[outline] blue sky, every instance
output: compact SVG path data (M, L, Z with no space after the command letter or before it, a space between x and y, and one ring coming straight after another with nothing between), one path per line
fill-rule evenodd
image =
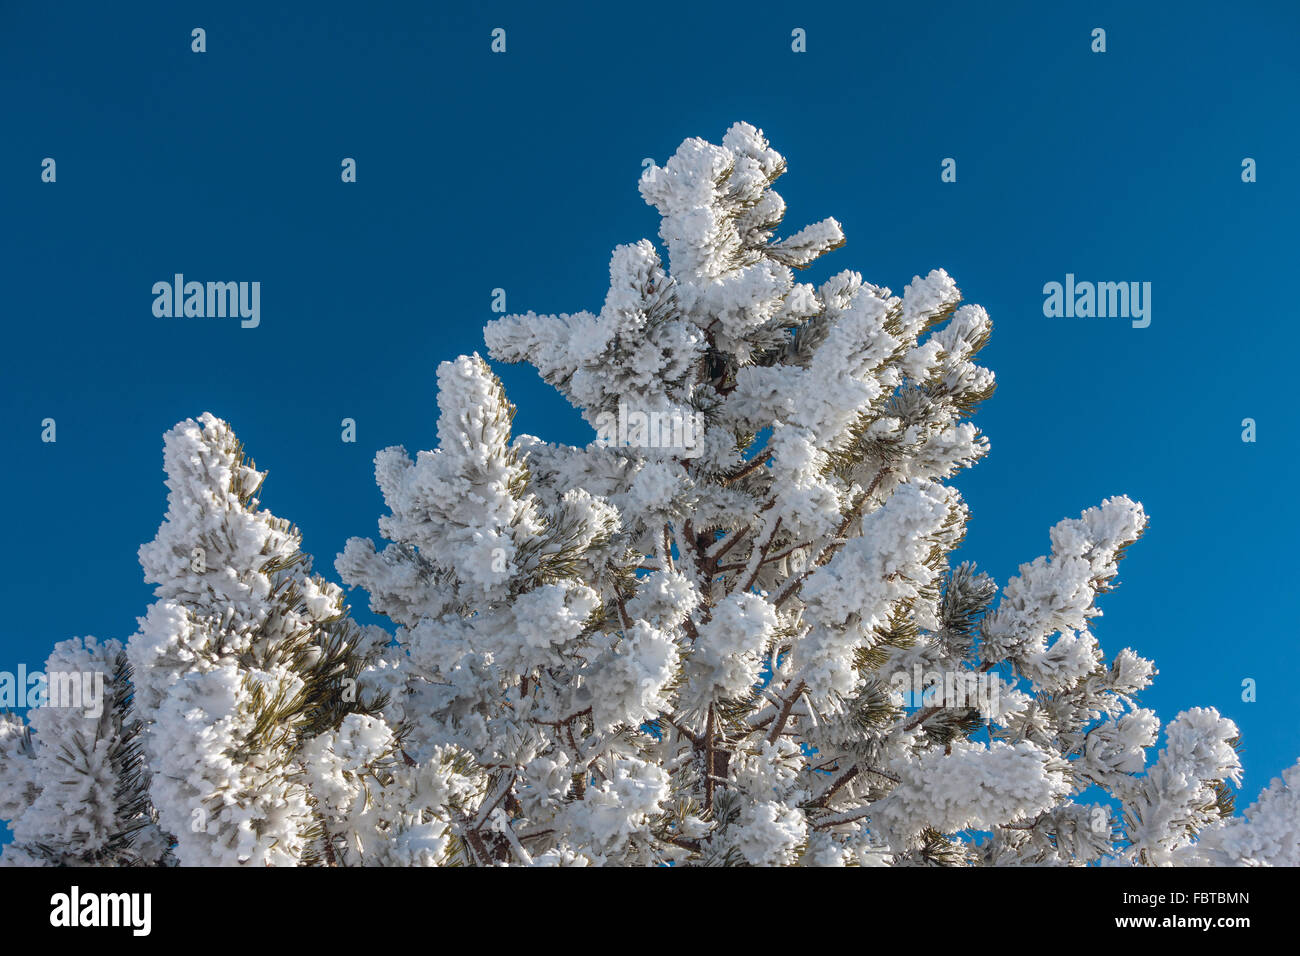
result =
M0 669L39 668L53 643L77 634L126 639L151 598L134 555L164 514L161 434L178 420L209 410L230 421L268 477L263 503L299 525L324 574L348 536L378 534L372 454L386 445L433 446L436 364L481 346L494 288L506 289L510 311L598 309L614 245L657 236L658 218L635 190L644 157L663 162L687 135L718 141L734 120L755 123L786 156L787 232L833 214L849 240L810 271L813 282L848 267L899 292L913 275L943 266L995 322L983 359L1000 385L976 420L992 440L992 456L957 481L974 512L964 553L1000 582L1047 549L1050 525L1118 493L1142 500L1152 521L1093 628L1109 656L1126 645L1155 660L1161 673L1143 701L1167 721L1186 706L1215 705L1244 730L1244 805L1300 753L1300 669L1294 603L1297 438L1291 341L1298 168L1296 5L1081 3L640 5L612 8L522 4L314 4L310 16L248 4L160 3L9 5L0 10L0 193L7 345L0 353L0 493L10 502L1 575ZM196 280L260 280L262 323L153 317L151 286L179 271ZM1152 325L1136 330L1125 319L1045 318L1042 285L1070 273L1082 280L1152 282ZM571 408L524 367L500 367L523 431L582 444L592 437ZM357 159L358 182L340 182L341 158ZM492 28L507 29L507 53L489 52ZM1242 158L1258 161L1258 183L1241 182ZM939 181L943 158L957 159L957 183ZM190 52L192 28L207 30L207 53ZM42 158L57 160L57 183L40 182ZM357 421L357 443L340 442L342 418ZM790 51L793 28L807 30L807 53ZM40 442L45 417L57 419L57 443ZM1090 52L1093 28L1107 30L1107 52ZM1245 417L1257 420L1258 442L1240 440ZM1257 701L1241 701L1245 678L1257 681Z

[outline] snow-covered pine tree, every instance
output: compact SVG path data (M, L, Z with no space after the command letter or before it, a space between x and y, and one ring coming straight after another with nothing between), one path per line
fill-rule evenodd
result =
M1291 864L1300 859L1299 764L1242 819L1232 819L1225 783L1239 779L1235 726L1210 709L1179 714L1156 765L1143 772L1161 725L1134 701L1155 670L1129 649L1107 661L1087 628L1125 550L1147 523L1140 505L1119 496L1053 528L1051 554L1022 567L996 604L991 580L947 558L962 539L967 509L947 480L986 454L989 445L968 419L993 390L993 375L973 362L992 326L941 270L913 280L900 298L846 270L814 288L793 274L845 240L834 219L774 239L786 206L771 186L786 165L755 127L739 123L716 146L695 138L641 178L641 195L660 212L670 269L648 240L614 250L605 305L598 314L510 316L490 323L485 336L492 359L532 363L606 440L576 449L508 433L513 411L487 365L475 355L440 368L438 450L410 460L402 448L381 452L375 470L389 510L379 525L390 546L351 540L336 568L399 626L384 685L416 755L449 744L470 753L489 778L488 797L463 835L466 862L627 863L1159 863L1196 860ZM983 707L933 705L905 710L896 677L921 671L982 678ZM1124 812L1073 799L1093 787L1113 795ZM667 434L664 422L702 425Z
M138 720L133 715L129 664L120 642L85 638L59 642L45 664L43 697L59 705L34 707L27 724L7 713L0 715L0 819L7 820L15 839L0 858L7 865L131 866L171 863L170 841L158 828L149 802Z
M1052 528L1050 554L1023 566L998 597L990 578L948 558L963 536L967 507L947 481L989 451L970 417L993 389L993 375L973 362L991 327L941 270L914 279L899 297L847 270L814 287L793 274L844 241L834 219L775 240L785 208L772 186L786 165L755 127L737 123L718 146L693 138L641 179L642 196L660 211L669 269L648 240L615 249L608 298L599 314L503 317L486 330L491 358L530 362L577 407L601 437L582 449L510 434L514 409L483 359L464 356L439 368L438 449L411 458L399 447L379 453L375 471L389 511L379 522L386 546L353 538L335 566L397 630L350 625L338 589L309 574L296 533L252 498L260 481L226 425L210 417L180 425L167 438L169 518L140 556L159 596L125 651L136 678L133 703L82 741L140 739L148 797L115 804L105 783L85 789L75 831L33 809L54 783L39 754L61 748L76 728L0 723L0 807L23 831L3 862L49 862L88 846L123 846L123 820L158 822L138 856L192 863L837 865L850 864L1300 864L1300 763L1234 817L1229 786L1240 781L1236 726L1210 708L1185 711L1165 728L1165 748L1147 765L1162 725L1136 698L1156 671L1129 649L1107 660L1087 627L1147 520L1139 504L1118 496Z
M347 618L340 588L312 574L296 528L260 508L256 496L263 480L226 423L208 415L181 423L164 437L169 510L155 540L140 549L140 559L157 597L124 651L117 642L65 642L49 660L46 673L109 673L112 704L97 721L61 705L34 708L27 725L9 716L0 725L0 815L12 821L15 840L0 860L11 865L67 862L208 865L291 865L338 862L375 831L384 834L375 861L408 863L423 860L437 834L435 813L445 813L455 775L438 764L411 768L399 759L400 738L372 713L383 700L358 688L357 678L390 637L378 628L360 629Z

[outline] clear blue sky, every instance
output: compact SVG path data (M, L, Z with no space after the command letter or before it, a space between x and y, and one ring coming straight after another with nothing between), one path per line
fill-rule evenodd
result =
M1295 570L1297 429L1293 348L1295 224L1300 213L1296 3L643 4L569 9L554 4L314 3L310 15L257 3L7 4L0 8L0 202L6 323L0 402L0 491L9 503L1 562L0 669L39 668L53 642L78 634L127 639L151 597L134 555L164 514L161 434L178 420L209 410L231 422L268 477L263 502L301 527L323 573L350 535L374 536L382 505L371 474L376 449L433 446L435 366L481 345L494 287L505 288L511 311L598 309L614 245L657 236L658 218L635 191L644 157L663 162L687 135L717 140L736 119L757 124L787 157L788 231L832 214L850 240L813 269L814 281L847 267L899 292L913 275L943 266L995 322L984 357L1000 386L979 416L993 454L958 482L974 513L965 552L1000 582L1048 548L1048 528L1115 493L1141 499L1152 518L1093 628L1109 656L1126 645L1155 660L1161 673L1145 700L1166 722L1186 706L1215 705L1244 729L1244 805L1300 753ZM260 280L262 323L153 317L151 285L179 271L196 280ZM1043 285L1069 273L1093 281L1151 281L1152 323L1043 317ZM520 429L555 440L589 441L577 415L527 368L504 368ZM339 182L342 157L358 160L358 183ZM493 27L507 29L507 54L488 51ZM190 52L191 28L206 29L208 53ZM339 441L342 418L357 420L357 444ZM39 441L44 417L57 419L57 444ZM1107 53L1090 52L1092 28L1107 29ZM40 182L42 158L57 159L57 183ZM943 158L957 159L958 182L940 183ZM1258 161L1258 183L1241 182L1242 158ZM807 54L790 52L793 28L807 30ZM1240 441L1244 417L1258 420L1258 442ZM1258 681L1257 702L1240 700L1244 678Z

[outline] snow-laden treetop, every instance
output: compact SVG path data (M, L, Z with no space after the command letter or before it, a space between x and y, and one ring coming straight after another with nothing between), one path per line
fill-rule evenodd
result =
M1125 551L1147 526L1142 506L1120 495L1052 528L1049 553L1026 564L1001 591L971 564L949 565L969 515L950 479L990 450L970 418L994 389L993 373L975 363L992 324L941 269L913 279L898 296L846 269L815 285L795 273L845 242L833 218L778 238L786 204L773 188L786 163L755 127L738 122L717 145L693 138L640 179L642 197L659 211L668 264L649 240L615 248L601 311L501 317L486 328L490 358L531 364L579 410L596 435L584 448L511 433L514 410L484 358L465 355L438 368L437 449L380 451L375 471L388 511L378 522L385 543L350 539L335 569L394 630L350 625L339 588L312 574L295 529L258 506L261 478L223 422L206 415L167 434L168 518L140 556L158 597L129 643L67 642L55 657L100 660L121 701L98 719L47 709L0 724L0 815L16 821L4 862L79 860L215 864L1037 864L1300 863L1300 764L1235 817L1228 785L1240 781L1236 726L1212 709L1189 709L1165 726L1166 747L1150 762L1162 723L1136 700L1156 671L1131 649L1106 657L1090 629Z

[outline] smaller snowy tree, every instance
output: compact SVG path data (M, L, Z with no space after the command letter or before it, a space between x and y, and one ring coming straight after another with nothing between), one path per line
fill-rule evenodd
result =
M148 781L139 738L140 724L133 714L129 665L120 642L88 638L60 642L47 660L44 671L46 704L32 709L28 724L8 714L0 715L0 818L8 820L15 842L4 850L3 861L10 865L152 865L170 861L170 842L156 824L147 792Z
M376 713L383 699L360 686L362 674L390 638L379 628L359 628L347 617L340 588L313 574L296 529L262 509L255 496L263 480L226 424L206 414L199 422L186 421L167 434L164 455L169 491L169 512L155 540L140 549L141 563L158 596L126 650L137 673L135 704L152 775L150 795L162 828L174 838L176 858L185 865L289 865L349 862L406 863L441 859L448 819L436 817L474 787L473 770L451 750L439 750L426 764L416 764L401 752L401 729L388 726Z

